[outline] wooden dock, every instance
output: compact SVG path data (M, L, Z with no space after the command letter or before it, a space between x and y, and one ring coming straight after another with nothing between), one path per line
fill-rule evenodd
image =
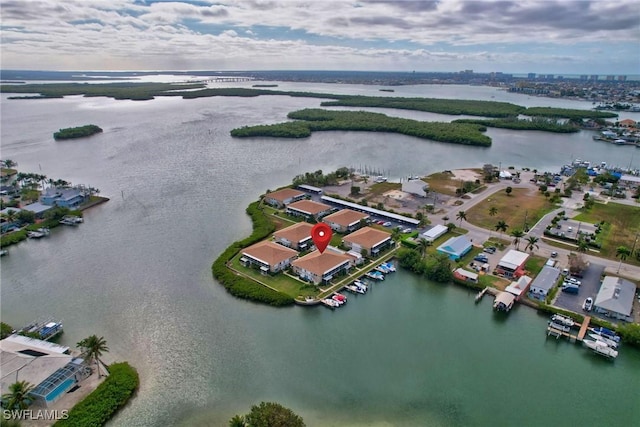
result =
M588 328L591 318L590 316L585 316L580 328L577 338L580 342L581 341L583 340Z
M570 342L582 342L587 331L591 318L590 316L586 316L581 324L576 323L576 327L578 324L580 327L578 334L576 335L570 332L563 331L554 327L550 324L547 328L547 336L552 336L557 339L562 336L568 338Z

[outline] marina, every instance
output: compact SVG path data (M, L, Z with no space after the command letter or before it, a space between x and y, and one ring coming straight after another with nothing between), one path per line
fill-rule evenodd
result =
M547 331L547 336L552 336L558 339L563 336L573 343L577 343L582 342L585 347L597 354L614 360L618 356L619 338L615 334L607 336L602 334L602 329L609 331L605 328L588 328L591 321L591 316L586 316L581 324L566 316L554 314L549 321ZM580 327L576 336L574 327ZM614 341L617 337L618 341Z
M47 341L52 339L63 333L63 325L61 322L50 319L45 321L37 321L29 324L21 329L14 331L14 333L35 337L39 339Z

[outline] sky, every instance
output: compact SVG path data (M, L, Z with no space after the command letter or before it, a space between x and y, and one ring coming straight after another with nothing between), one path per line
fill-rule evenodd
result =
M458 71L468 69L480 72L579 74L640 74L640 9L637 0L566 0L475 1L453 0L431 1L367 0L210 0L176 1L125 0L0 0L0 67L4 69L57 70L356 70L383 71Z

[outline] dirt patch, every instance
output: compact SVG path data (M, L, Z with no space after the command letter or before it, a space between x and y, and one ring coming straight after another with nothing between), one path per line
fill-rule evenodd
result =
M452 170L454 180L473 181L475 182L476 179L481 179L482 177L478 172L473 170L467 169L461 169L457 170Z

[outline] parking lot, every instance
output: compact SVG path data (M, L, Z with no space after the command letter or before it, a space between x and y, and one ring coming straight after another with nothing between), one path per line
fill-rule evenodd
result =
M592 297L594 300L600 288L600 279L604 269L604 265L592 264L583 272L583 278L578 278L581 282L580 289L578 294L569 294L560 290L553 305L557 307L580 313L586 313L582 308L582 304L587 297ZM590 315L595 315L592 311Z

